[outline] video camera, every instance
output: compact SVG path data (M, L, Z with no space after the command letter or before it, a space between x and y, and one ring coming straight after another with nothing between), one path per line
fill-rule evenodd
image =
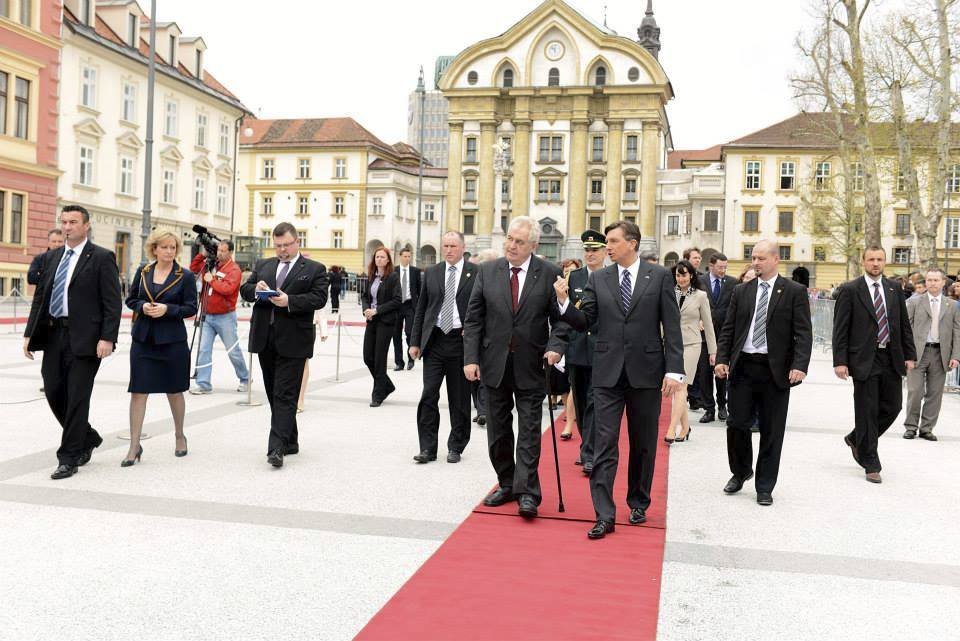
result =
M212 233L205 227L196 223L191 229L197 234L196 242L203 247L206 253L206 266L208 271L212 272L216 270L218 248L222 240Z

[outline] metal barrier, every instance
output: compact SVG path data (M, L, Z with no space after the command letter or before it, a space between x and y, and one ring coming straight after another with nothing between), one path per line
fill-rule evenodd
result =
M824 353L830 352L832 348L832 341L833 325L835 301L831 299L812 299L810 303L813 333L813 345L814 349L820 348Z
M14 288L9 295L0 297L0 318L12 318L12 329L9 333L18 333L22 330L18 327L18 318L25 317L29 314L32 299L23 296L19 290Z

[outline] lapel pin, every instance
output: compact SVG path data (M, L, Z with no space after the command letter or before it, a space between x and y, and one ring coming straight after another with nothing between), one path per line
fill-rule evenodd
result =
M466 276L468 278L469 278L473 275L471 273L467 273Z
M777 292L778 294L782 293L782 289L778 289Z
M645 275L644 278L646 279L650 279L650 276L649 275Z

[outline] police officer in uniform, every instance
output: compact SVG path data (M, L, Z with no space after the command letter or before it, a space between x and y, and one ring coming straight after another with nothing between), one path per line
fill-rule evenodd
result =
M577 424L579 428L581 439L580 456L577 463L583 465L583 472L588 475L592 473L593 465L594 408L592 390L592 368L595 338L592 327L585 332L571 331L569 344L564 357L569 373ZM568 279L570 302L578 308L590 274L603 268L606 251L606 239L603 233L587 229L581 236L584 252L584 267L570 272Z

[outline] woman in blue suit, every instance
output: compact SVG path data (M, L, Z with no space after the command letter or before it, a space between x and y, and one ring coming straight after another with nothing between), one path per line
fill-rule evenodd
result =
M183 432L185 405L183 393L189 389L190 356L184 320L196 314L198 305L196 284L192 273L181 266L175 260L182 250L179 236L169 231L154 231L146 242L147 255L155 261L139 269L132 283L125 304L134 312L129 390L131 394L130 413L130 449L120 466L127 467L139 461L143 452L140 439L148 395L152 393L165 393L172 411L176 435L175 455L181 457L187 455L187 442Z

